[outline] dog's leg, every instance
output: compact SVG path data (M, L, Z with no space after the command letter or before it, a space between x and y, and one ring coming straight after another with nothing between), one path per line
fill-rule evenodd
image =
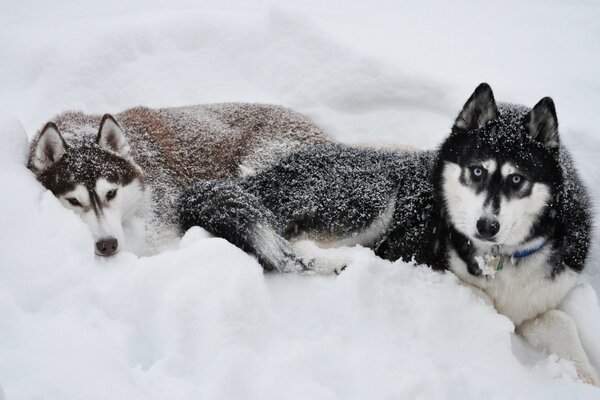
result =
M587 284L580 284L572 289L560 306L559 308L570 316L574 321L578 331L584 348L593 366L598 370L600 369L600 308L596 294L593 288Z
M577 373L581 380L587 383L598 386L600 382L582 346L575 323L571 317L561 310L552 309L530 320L524 322L517 327L517 332L523 336L525 340L535 347L557 355L562 358L572 361L576 367Z
M181 227L186 230L193 226L200 226L215 235L223 238L244 250L257 256L259 261L264 268L270 270L274 269L283 272L290 272L303 270L308 267L302 260L295 256L291 244L278 233L276 216L261 203L259 199L247 191L234 181L207 181L194 184L185 191L178 201L178 210Z

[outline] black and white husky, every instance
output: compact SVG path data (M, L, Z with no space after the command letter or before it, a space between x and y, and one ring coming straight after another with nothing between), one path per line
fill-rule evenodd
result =
M318 261L300 253L293 243L294 237L308 237L329 246L358 244L372 248L378 256L391 260L415 261L440 270L450 270L515 323L519 332L531 343L573 361L582 380L598 384L597 376L581 343L573 317L560 310L561 304L576 284L578 274L584 267L589 247L591 223L588 197L565 148L560 144L555 106L550 98L543 98L533 109L511 104L496 104L491 88L482 83L469 99L455 121L452 132L437 151L406 152L359 149L333 144L319 145L293 152L262 172L244 178L196 183L182 195L179 206L182 228L198 225L255 255L265 268L283 271L295 271L313 268ZM591 357L598 355L598 349L587 350Z
M284 107L255 104L231 103L162 109L134 108L112 116L89 115L79 112L68 112L61 114L43 128L32 141L28 166L36 175L39 181L57 197L64 206L75 211L91 229L97 255L108 256L114 254L124 247L143 253L154 252L157 247L179 233L174 204L180 192L195 180L231 177L257 170L273 161L285 152L307 143L325 142L323 132L308 118Z

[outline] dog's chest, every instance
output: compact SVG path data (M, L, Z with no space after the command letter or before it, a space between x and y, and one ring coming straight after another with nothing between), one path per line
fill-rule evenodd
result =
M479 277L472 275L468 272L466 263L451 249L449 253L449 263L452 271L463 281L480 289L490 297L497 311L508 317L517 325L546 311L558 307L566 295L576 282L577 276L576 272L568 269L554 277L551 276L551 267L548 262L551 250L543 249L537 253L519 261L514 261L509 258L505 258L502 270L497 272L494 277L483 276Z

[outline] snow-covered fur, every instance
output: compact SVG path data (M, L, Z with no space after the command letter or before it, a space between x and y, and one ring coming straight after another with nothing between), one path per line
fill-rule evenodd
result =
M324 245L357 244L370 247L381 257L391 260L413 261L441 270L451 270L515 323L530 343L541 346L575 362L582 379L597 384L597 377L579 343L568 315L556 310L576 283L577 273L583 269L588 251L591 225L589 200L566 150L559 142L555 109L551 98L544 98L532 109L509 104L496 105L491 88L482 83L463 107L448 137L437 151L413 152L353 148L337 144L316 145L294 152L260 173L249 177L196 183L182 195L179 206L182 228L198 225L256 255L265 268L286 271L309 269L318 262L294 251L293 239L308 237ZM502 260L503 269L490 269L486 259ZM569 344L560 343L562 334Z
M227 178L256 172L286 152L303 144L325 142L323 132L308 118L284 107L267 105L230 103L161 109L134 108L112 116L89 115L79 112L67 112L59 115L39 132L32 142L28 165L43 185L54 193L66 207L75 211L90 228L96 243L96 253L100 255L112 255L124 246L142 253L154 252L163 244L179 233L174 204L181 190L199 179Z

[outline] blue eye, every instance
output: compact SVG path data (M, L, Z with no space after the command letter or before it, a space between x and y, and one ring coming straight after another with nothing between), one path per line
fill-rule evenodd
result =
M512 176L511 180L513 184L517 184L521 183L523 179L522 176L516 174Z
M481 177L483 174L483 169L479 167L475 167L473 170L473 175L477 177Z

